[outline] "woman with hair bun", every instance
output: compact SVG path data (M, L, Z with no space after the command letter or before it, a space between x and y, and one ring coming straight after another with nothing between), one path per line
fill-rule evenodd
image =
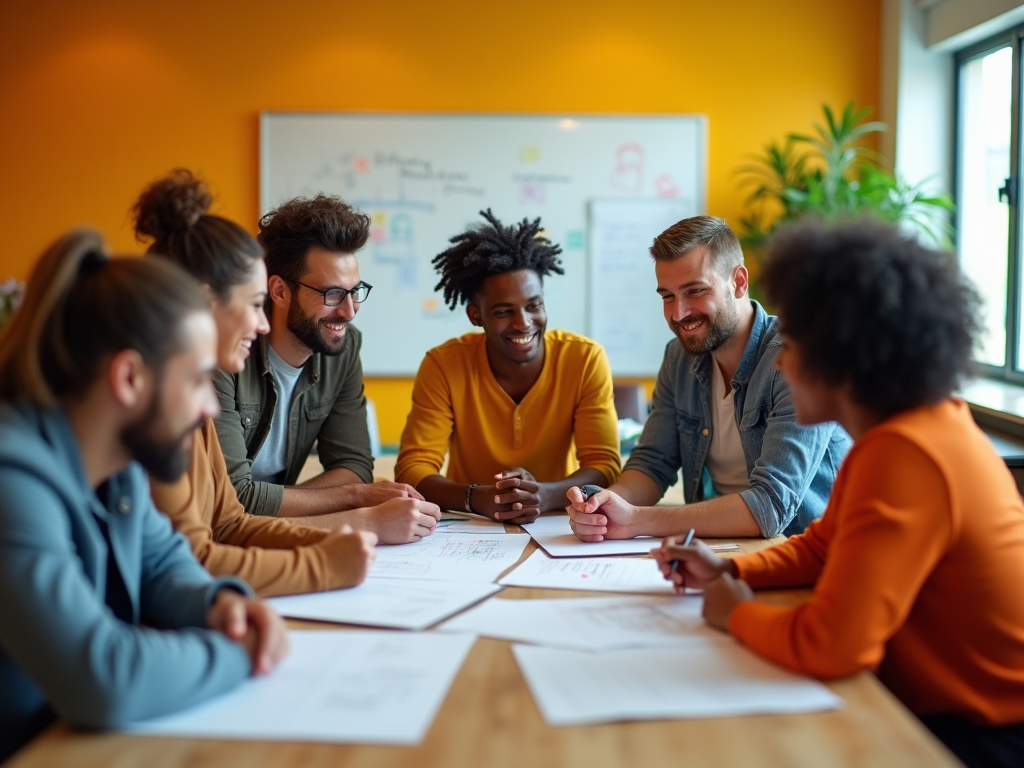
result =
M319 591L353 586L362 582L375 555L375 534L354 531L346 525L334 533L295 524L283 519L249 516L238 500L230 479L212 420L205 420L195 433L189 472L176 483L151 482L155 505L169 516L176 529L187 537L198 560L213 574L239 576L263 596ZM133 208L136 236L153 239L147 253L175 262L199 281L210 301L217 328L219 369L231 374L242 370L258 335L270 330L263 308L268 286L262 249L252 236L237 224L208 212L213 198L204 182L182 168L146 187Z

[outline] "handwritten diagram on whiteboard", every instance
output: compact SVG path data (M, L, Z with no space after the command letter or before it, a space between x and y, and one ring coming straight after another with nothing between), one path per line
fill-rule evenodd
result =
M489 207L506 223L540 216L547 236L562 246L565 276L552 276L544 286L550 326L589 335L606 345L615 375L653 375L669 335L654 293L654 270L646 248L657 231L644 236L668 214L692 215L704 211L706 124L701 116L612 117L326 114L264 113L261 128L261 212L266 212L291 196L336 193L371 217L371 240L360 254L361 277L375 288L354 322L363 331L363 367L368 375L412 375L428 349L472 329L461 307L451 312L434 289L437 279L430 262L466 226L482 222L479 211ZM591 214L594 201L647 201L635 209L643 220L632 241L614 253L594 240L609 233ZM625 280L615 290L621 305L646 306L649 310L629 317L628 331L612 326L613 317L605 316L608 275ZM591 263L596 255L604 261L600 270Z

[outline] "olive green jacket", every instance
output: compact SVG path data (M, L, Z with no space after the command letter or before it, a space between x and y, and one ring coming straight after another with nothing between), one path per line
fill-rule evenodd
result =
M289 408L285 485L294 485L316 441L320 461L325 470L343 468L351 470L365 482L371 482L373 467L366 415L366 406L360 357L361 333L349 324L344 346L336 357L314 353L307 362L295 388ZM251 515L277 516L281 506L284 486L253 481L250 465L268 436L278 396L269 367L267 337L262 335L254 345L245 369L239 374L218 373L215 383L220 398L221 412L214 422L231 480L242 504Z

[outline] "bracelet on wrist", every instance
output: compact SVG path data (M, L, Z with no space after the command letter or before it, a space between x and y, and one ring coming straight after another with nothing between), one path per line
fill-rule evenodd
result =
M464 503L464 511L471 513L476 513L472 507L471 495L473 490L479 484L469 484L467 487Z

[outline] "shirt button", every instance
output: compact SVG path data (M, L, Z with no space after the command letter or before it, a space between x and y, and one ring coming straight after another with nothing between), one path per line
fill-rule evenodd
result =
M243 425L249 425L251 422L251 418L249 417L245 417L242 421Z
M709 429L705 428L702 432L703 436L705 436L705 437L709 435Z
M129 497L122 497L117 504L117 511L123 515L129 514L131 510L131 502Z

